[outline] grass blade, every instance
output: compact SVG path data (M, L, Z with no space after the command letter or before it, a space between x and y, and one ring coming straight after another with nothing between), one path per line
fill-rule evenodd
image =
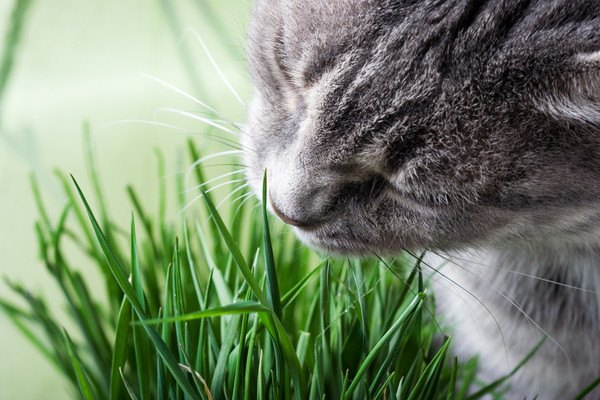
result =
M422 373L420 378L409 396L407 400L417 400L431 398L436 391L439 380L439 376L450 341L446 339L446 341Z
M131 306L127 299L124 298L118 315L118 319L116 328L112 362L111 366L109 398L111 400L117 400L122 398L122 389L121 384L123 380L121 377L121 370L124 368L127 356L127 343L129 332L129 323L131 319Z
M208 197L204 188L200 187L199 190L200 190L209 212L212 219L216 225L219 232L224 241L231 253L235 262L247 283L261 304L268 306L269 303L265 295L254 277L238 247L234 242L232 237L218 213L211 199Z
M123 373L122 369L119 369L119 373L123 383L131 400L139 400L139 399L133 388L129 385Z
M375 358L392 337L398 330L402 326L408 321L412 319L412 316L419 311L424 300L422 296L416 296L410 304L402 314L378 342L365 359L347 390L343 395L344 399L347 400L351 399L354 392L358 386L366 372L368 367L374 362Z
M66 331L63 331L64 337L64 342L70 358L72 367L78 382L81 395L86 400L93 400L97 399L96 392L91 381L90 381L72 341Z
M447 396L446 395L446 400L453 400L455 397L455 393L456 381L458 373L458 358L454 356L453 362L453 366L452 366L450 382L449 381Z
M87 212L97 238L104 253L108 261L109 267L119 286L138 315L139 319L143 321L147 319L143 308L137 297L137 295L125 276L124 268L109 245L81 189L75 179L72 178L75 185ZM197 395L187 379L183 374L177 361L164 342L153 328L148 325L144 324L145 330L165 364L179 385L190 398L195 399L200 399Z
M223 392L225 385L225 377L228 360L235 340L238 334L237 330L240 322L240 316L234 316L229 323L227 329L227 334L222 344L214 374L212 383L211 384L211 392L215 400L220 400L223 396Z
M191 313L171 317L156 319L148 319L143 322L145 324L155 324L177 322L196 320L204 318L225 316L226 315L235 315L253 313L266 312L270 311L270 309L255 301L242 301L234 303L225 306L213 308Z
M2 102L7 85L15 62L15 58L22 34L27 13L33 0L16 0L14 3L4 43L4 49L0 63L0 112L2 108Z
M263 178L262 199L263 240L263 252L265 260L267 285L268 290L267 294L269 302L276 316L281 319L282 317L282 310L279 287L275 268L275 264L268 221L267 206L267 174L265 169Z
M582 400L597 387L600 385L600 377L598 377L574 398L574 400Z
M522 361L517 364L510 373L487 385L478 391L474 393L467 397L467 400L476 400L482 398L497 388L504 383L524 366L537 352L545 342L545 337L524 357Z

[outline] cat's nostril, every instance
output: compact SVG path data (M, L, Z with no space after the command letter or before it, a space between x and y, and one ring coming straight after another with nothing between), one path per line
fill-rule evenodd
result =
M319 224L313 221L301 220L290 217L280 210L276 205L274 201L270 198L271 207L274 213L286 224L305 229L313 228Z

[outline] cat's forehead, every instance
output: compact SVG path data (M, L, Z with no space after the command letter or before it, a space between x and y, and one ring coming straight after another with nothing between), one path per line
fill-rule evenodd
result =
M368 10L372 10L377 4L381 5L382 1L370 0L331 0L327 1L321 0L305 0L301 2L293 0L281 0L280 3L283 10L287 11L292 15L305 15L309 14L315 16L327 16L332 17L344 15L350 15L355 16Z
M293 32L301 32L307 29L313 32L318 31L322 33L325 31L333 33L342 32L357 25L365 23L367 18L376 13L381 6L382 1L362 0L335 0L331 1L313 0L301 1L285 0L281 6L284 13L285 22L288 29Z
M305 0L301 1L293 0L256 0L255 4L259 7L264 8L279 9L297 13L310 12L322 14L334 14L337 12L342 12L355 13L365 9L365 7L381 6L386 1L380 0Z
M249 49L251 69L256 73L265 73L261 69L266 65L275 65L275 70L281 67L287 73L296 74L291 78L319 78L321 72L340 62L339 58L358 49L370 47L376 31L381 30L385 20L377 17L378 13L384 13L386 0L307 0L303 1L291 0L258 0L255 5L249 39ZM305 72L316 76L308 77L299 77Z
M299 40L305 40L308 36L323 35L328 35L342 32L355 25L364 21L365 16L371 15L381 8L383 0L305 0L301 1L293 0L258 0L255 6L255 15L263 23L273 23L279 26L289 38L295 38Z

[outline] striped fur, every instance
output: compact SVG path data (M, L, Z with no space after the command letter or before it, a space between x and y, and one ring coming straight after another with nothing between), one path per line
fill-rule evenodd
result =
M563 399L600 373L600 299L567 287L576 286L600 292L600 104L600 1L590 0L256 0L248 42L250 70L255 89L244 141L248 180L258 190L263 170L268 169L271 207L293 225L300 240L322 251L340 254L395 254L406 248L425 249L441 254L462 254L461 261L444 266L455 285L436 275L438 302L448 317L460 322L455 340L456 351L481 352L486 374L493 378L506 370L498 355L507 354L512 365L531 348L532 340L545 333L557 339L547 341L539 357L523 369L510 396L519 399L539 393L542 399ZM476 321L457 293L462 286L496 315L501 329L491 328L483 317ZM466 272L475 263L485 264L493 270L514 269L516 273L491 273L480 268ZM570 361L567 374L562 357L555 349L562 347ZM508 300L518 296L519 308ZM509 338L502 345L501 330ZM577 343L565 343L576 334ZM555 288L545 280L558 282Z

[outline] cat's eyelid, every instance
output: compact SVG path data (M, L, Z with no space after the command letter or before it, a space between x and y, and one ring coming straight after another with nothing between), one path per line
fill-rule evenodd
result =
M565 120L575 121L585 124L600 125L600 51L589 53L582 53L575 56L574 61L577 72L569 74L569 78L556 80L536 103L537 108L541 111L560 121Z

